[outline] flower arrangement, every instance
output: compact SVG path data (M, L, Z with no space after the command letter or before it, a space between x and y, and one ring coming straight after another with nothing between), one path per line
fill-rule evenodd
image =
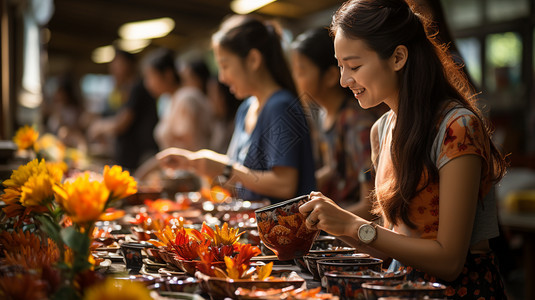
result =
M14 277L23 282L35 280L35 294L29 298L41 299L42 294L57 299L78 299L82 296L81 291L80 277L89 276L95 261L91 254L92 240L95 229L95 222L103 218L110 218L109 208L120 199L137 192L137 183L130 174L119 166L105 166L102 174L93 177L88 173L82 173L73 178L62 181L65 165L35 159L13 171L11 177L3 182L4 192L0 197L4 204L2 210L4 214L2 222L5 230L0 236L0 243L4 248L5 262L25 272L15 272L14 276L8 276L0 277L0 285L7 288L0 291L5 296L16 298L14 295L25 297L29 292L10 284ZM40 282L52 278L58 278L58 284L41 286ZM49 276L53 269L61 276Z
M19 227L25 224L31 227L34 223L33 216L48 212L56 220L59 212L55 208L53 186L59 183L62 179L65 168L64 164L47 163L43 160L39 161L35 159L24 165L20 166L18 169L13 171L11 177L3 182L4 187L4 194L0 195L0 198L4 203L2 210L6 218L10 218L14 221L13 227ZM10 222L3 220L2 224L6 225Z

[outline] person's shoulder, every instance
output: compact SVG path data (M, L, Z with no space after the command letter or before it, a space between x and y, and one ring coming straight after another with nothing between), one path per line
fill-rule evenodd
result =
M267 111L271 111L280 112L281 109L291 109L292 107L302 109L300 101L294 94L287 90L281 89L270 96L264 107Z
M479 117L472 111L459 105L451 108L450 109L444 118L442 124L443 127L450 128L455 124L459 124L461 128L462 127L466 127L473 126L473 124L479 125L480 121Z

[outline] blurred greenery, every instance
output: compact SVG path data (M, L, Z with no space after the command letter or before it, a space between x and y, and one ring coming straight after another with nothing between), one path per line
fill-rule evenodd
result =
M494 34L487 36L487 45L488 49L487 56L488 61L492 64L493 67L500 67L515 66L521 64L521 58L522 44L520 36L516 33L512 32L505 32L507 33Z

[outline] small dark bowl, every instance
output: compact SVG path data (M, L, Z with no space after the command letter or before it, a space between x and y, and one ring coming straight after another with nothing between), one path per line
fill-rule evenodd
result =
M137 243L123 243L120 247L127 270L128 269L135 272L139 271L142 268L143 264L142 252L141 251L144 247Z
M348 247L348 245L334 236L326 235L319 235L314 242L312 246L311 250L324 250L331 249L335 247Z
M312 245L319 232L318 230L309 230L305 224L306 216L299 212L299 207L309 200L309 196L305 195L299 197L278 203L256 210L255 212L260 238L265 246L274 251L280 261L291 260L300 257L308 253Z
M446 287L445 285L439 283L423 282L417 282L398 280L390 280L386 281L374 281L362 284L362 287L367 300L376 300L382 297L395 297L415 299L443 298Z
M333 249L331 245L329 245L329 248L319 250L319 249L314 250L310 250L308 255L298 258L294 259L295 264L299 267L301 271L307 273L311 273L307 264L307 261L305 261L305 256L326 257L331 257L337 254L351 254L357 251L355 248L343 247ZM314 244L312 248L314 249Z
M307 263L306 263L304 259L307 256L305 255L306 256L296 258L294 259L294 263L298 266L301 272L306 273L310 273L308 269Z
M201 282L201 287L208 295L209 293L211 299L215 300L232 299L236 299L236 291L238 288L242 288L250 290L255 288L267 290L268 289L282 289L290 286L301 287L304 283L304 279L300 279L286 280L282 279L266 280L261 281L257 280L241 279L236 280L211 277L199 273L196 276L200 278Z
M160 255L160 249L156 248L146 248L145 250L149 259L156 263L165 263L165 262Z
M368 258L369 256L368 254L360 253L345 253L325 252L327 253L319 254L313 253L306 256L304 258L306 264L309 272L313 275L313 280L320 281L321 279L318 268L317 262L321 260L335 259L356 258Z
M343 300L348 299L365 299L365 297L362 286L363 283L376 281L399 280L404 280L406 275L406 271L400 272L386 272L376 273L369 270L363 270L365 271L351 272L328 272L323 275L325 275L322 280L322 285L326 287L327 291L332 294L338 296Z
M335 271L340 272L352 272L361 271L369 269L378 272L382 272L382 265L383 261L381 259L370 257L362 257L358 258L348 257L337 257L333 258L329 258L320 260L317 261L318 275L321 280L326 272L331 272Z
M196 293L199 287L199 281L192 277L170 277L165 279L164 280L163 285L166 291L175 292Z

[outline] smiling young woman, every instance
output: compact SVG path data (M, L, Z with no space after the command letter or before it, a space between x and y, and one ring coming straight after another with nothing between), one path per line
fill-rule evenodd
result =
M340 236L364 251L394 259L391 268L402 267L409 269L408 279L417 280L438 281L447 285L446 297L456 299L506 299L503 285L488 240L498 235L496 204L492 194L492 186L505 174L505 160L490 138L490 131L484 118L476 106L476 99L468 82L442 46L427 34L428 27L425 19L415 13L404 0L354 0L346 2L335 14L330 29L334 36L335 52L341 71L341 84L350 88L363 107L371 107L385 102L391 109L373 125L371 133L372 157L376 173L375 188L375 212L383 216L384 226L373 226L367 221L340 208L331 200L320 193L311 193L311 200L300 208L301 213L309 214L309 226Z
M226 156L204 149L191 154L182 149L170 148L162 151L158 156L162 163L171 167L192 169L199 174L214 177L222 174L231 178L230 182L236 184L236 197L246 200L258 200L267 198L274 202L308 193L316 187L312 149L308 124L300 102L296 96L294 84L280 44L280 36L273 25L249 16L233 16L222 23L218 32L213 35L212 44L221 82L229 86L231 92L239 99L245 99L237 111L233 136Z

